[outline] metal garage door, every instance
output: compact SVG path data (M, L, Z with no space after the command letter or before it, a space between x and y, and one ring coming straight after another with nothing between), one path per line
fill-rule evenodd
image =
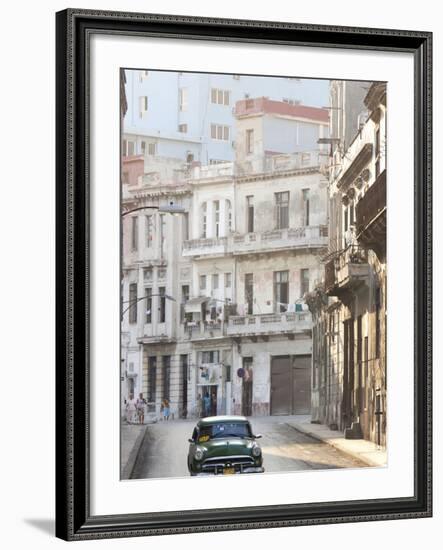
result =
M291 368L290 356L281 356L279 357L273 357L271 364L271 415L284 415L291 414L292 408L292 391Z
M311 356L294 356L292 364L293 402L293 414L309 414L311 409Z
M280 356L272 358L271 365L271 415L309 414L311 405L311 356Z

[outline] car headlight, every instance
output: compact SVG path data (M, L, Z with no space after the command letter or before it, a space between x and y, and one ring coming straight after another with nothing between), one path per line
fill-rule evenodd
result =
M202 448L198 447L195 450L194 454L194 458L198 461L202 460L204 454L204 450Z
M261 454L261 449L258 445L254 445L252 448L252 453L254 457L259 457Z

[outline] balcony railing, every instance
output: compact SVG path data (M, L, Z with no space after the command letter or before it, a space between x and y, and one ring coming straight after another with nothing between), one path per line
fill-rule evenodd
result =
M328 238L328 228L324 225L318 226L310 226L295 228L279 229L268 231L251 233L226 237L190 240L183 243L183 256L209 255L232 254L243 254L253 252L262 252L285 249L298 248L318 248L327 246Z
M364 249L356 245L349 245L347 248L337 253L335 258L325 264L325 292L332 296L339 296L342 292L356 288L367 282L369 274L369 265L367 262L367 254Z
M313 151L308 151L289 154L272 154L258 155L242 162L236 163L235 168L237 177L247 176L255 174L274 174L287 172L318 169L328 163L328 156L317 150Z
M310 312L304 312L302 313L282 313L264 314L240 316L233 316L229 317L227 329L227 335L235 336L250 335L263 335L299 332L300 333L310 330L312 325Z
M375 241L380 242L386 238L386 175L386 171L384 170L366 192L358 202L356 206L356 217L358 238L363 237L362 242ZM374 226L374 230L370 230L371 226ZM365 231L367 235L360 235ZM378 219L381 223L375 223Z
M234 254L241 254L253 252L263 252L281 249L296 248L317 248L327 246L328 238L328 227L323 226L310 226L295 228L280 229L264 232L250 233L242 235L237 235L229 239L228 250Z
M227 253L228 237L219 237L217 238L205 238L189 240L183 242L183 249L182 256L208 255L222 255Z

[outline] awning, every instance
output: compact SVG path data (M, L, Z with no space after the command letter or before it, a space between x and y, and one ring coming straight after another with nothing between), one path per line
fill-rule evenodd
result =
M206 302L210 299L206 297L198 297L189 300L184 304L184 308L186 313L201 313L201 305Z

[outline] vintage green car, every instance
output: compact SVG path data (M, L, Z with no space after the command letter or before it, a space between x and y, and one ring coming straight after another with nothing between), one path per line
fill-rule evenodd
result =
M242 416L213 416L201 419L197 424L189 441L188 468L191 476L202 475L253 473L264 473L262 451L256 440L262 435L254 435L248 420Z

